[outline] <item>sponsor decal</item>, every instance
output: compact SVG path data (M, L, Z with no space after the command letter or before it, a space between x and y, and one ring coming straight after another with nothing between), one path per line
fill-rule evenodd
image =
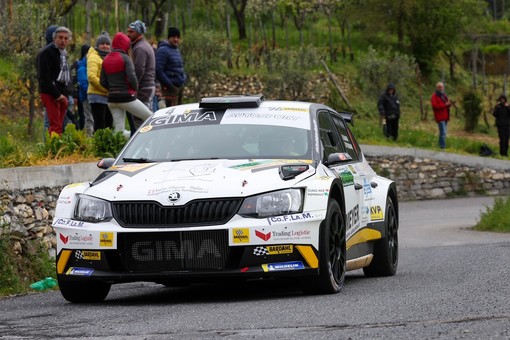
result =
M339 176L342 180L344 188L346 186L354 185L354 178L353 174L349 171L347 170L345 170L339 174Z
M293 245L271 245L273 246L268 246L266 247L271 255L282 254L288 254L293 253Z
M221 254L213 239L203 239L198 247L195 246L192 240L183 240L180 244L180 249L177 242L172 240L162 241L139 241L134 243L131 247L131 254L134 260L143 262L175 260L192 259L200 259L211 255L216 258L221 258Z
M260 231L256 230L255 233L255 235L264 241L268 241L271 237L271 233L269 231L268 233L264 233Z
M293 245L273 245L271 246L259 246L254 248L253 254L256 256L274 255L289 254L293 253Z
M150 126L144 126L144 127L140 129L140 133L145 133L150 131L151 129L152 131L152 126L148 125Z
M72 267L70 267L66 273L66 275L70 275L87 276L91 276L94 271L94 269L90 268Z
M379 206L371 206L370 209L371 220L374 221L379 220L383 220L383 212L381 207Z
M372 194L372 188L370 182L369 183L368 179L364 178L363 181L364 195L368 195Z
M353 166L352 165L348 165L348 169L354 174L357 174L357 172Z
M215 122L218 120L215 111L205 111L202 109L198 109L196 110L190 110L185 112L181 114L174 114L162 117L158 117L154 118L149 122L148 121L147 126L157 127L169 125L177 125L184 124L197 123L206 121L211 122Z
M297 221L305 221L305 220L321 218L321 214L316 213L304 212L304 213L289 215L280 216L268 217L267 220L270 226L275 224L292 222Z
M268 110L271 111L290 111L305 112L309 112L309 109L307 108L299 107L301 108L293 107L269 107Z
M100 232L100 236L99 245L102 247L113 247L113 242L114 236L113 232Z
M311 231L307 229L300 229L298 230L291 230L275 231L271 231L266 233L256 230L255 233L259 238L266 242L270 240L275 241L282 241L303 240L307 240L311 239Z
M356 206L347 213L347 229L350 229L357 226L359 224L360 220L359 205L357 204Z
M78 260L82 260L99 261L101 260L101 252L99 251L92 251L80 250L76 250L74 254L75 254L75 258Z
M310 196L315 196L328 197L329 195L329 189L307 189L307 195Z
M216 172L216 168L213 166L203 166L195 168L189 170L189 171L193 176L210 175L215 173Z
M133 175L145 169L156 165L158 163L149 163L145 164L141 163L142 164L127 164L114 166L110 169L120 171L124 173L129 173Z
M274 120L279 119L277 120L295 121L299 120L303 117L290 115L271 113L266 113L254 112L252 113L230 113L225 116L226 119L238 118L247 119L265 119Z
M75 227L84 227L84 223L86 222L80 221L76 221L71 219L59 218L54 222L55 227L56 226Z
M249 232L249 228L236 228L232 230L233 236L233 242L236 243L249 243L250 241Z
M297 270L303 269L305 268L302 262L303 261L292 261L290 262L285 262L275 263L263 264L262 267L264 271L265 272L276 271Z
M93 245L94 237L90 234L80 235L82 234L77 233L70 235L66 235L61 233L59 234L59 238L64 244L65 245Z
M274 160L258 161L241 164L230 167L230 168L238 170L250 170L253 172L255 172L269 169L279 167L282 165L298 163L311 164L314 162L311 160L288 160Z
M71 197L69 196L62 196L57 200L57 204L70 204L72 201Z

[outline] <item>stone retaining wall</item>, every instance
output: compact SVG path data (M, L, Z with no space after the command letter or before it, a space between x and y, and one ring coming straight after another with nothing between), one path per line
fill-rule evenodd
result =
M363 147L366 156L373 168L381 175L396 180L400 201L434 199L462 196L489 195L497 196L510 194L510 162L476 157L468 157L442 153L438 154L419 152L413 149L391 149L392 155L388 155L387 149ZM30 168L16 169L0 169L0 233L9 233L14 249L18 253L25 251L26 240L38 238L53 255L56 247L55 235L51 227L54 211L60 190L68 183L93 179L98 171L94 164L82 164L68 167L80 168L80 172L84 178L80 179L77 174L72 174L73 170L67 169L61 173L70 173L69 177L62 179L63 183L57 186L58 181L47 177L56 170ZM17 184L9 182L6 178L16 178L16 172L24 174ZM42 171L45 175L38 174L26 175L32 171ZM24 179L30 177L33 181L29 182ZM47 183L51 183L51 187L47 187ZM30 189L30 183L35 187Z

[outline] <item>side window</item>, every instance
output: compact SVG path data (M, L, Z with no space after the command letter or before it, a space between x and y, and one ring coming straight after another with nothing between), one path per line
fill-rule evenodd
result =
M342 118L332 113L332 117L337 130L340 135L346 151L352 158L355 162L356 161L360 160L361 156L359 146L354 138L353 134L351 132L345 122Z
M328 111L320 111L318 114L319 131L322 144L324 148L325 156L326 157L332 153L345 152L342 144L340 141L333 122Z

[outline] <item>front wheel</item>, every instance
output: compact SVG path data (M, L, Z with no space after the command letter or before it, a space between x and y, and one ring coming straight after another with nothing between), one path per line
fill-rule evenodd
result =
M396 274L398 263L398 220L395 207L392 198L387 197L386 212L384 226L385 237L378 241L374 246L374 256L372 261L369 266L363 268L364 274L369 277L391 276Z
M323 294L330 294L340 292L345 280L346 260L346 247L345 224L344 218L338 202L331 200L328 203L327 215L321 226L320 234L319 253L319 276L307 278L303 289L306 293Z
M67 281L63 281L59 280L59 287L62 295L67 301L75 303L92 303L101 302L105 299L109 292L112 284L101 282L85 282Z

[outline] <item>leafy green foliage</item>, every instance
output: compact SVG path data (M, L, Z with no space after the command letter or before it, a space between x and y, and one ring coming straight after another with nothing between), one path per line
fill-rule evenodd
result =
M223 70L223 65L222 61L228 52L226 45L218 41L218 36L213 32L205 30L200 28L188 31L186 37L183 41L181 48L185 65L185 71L190 78L187 85L193 90L194 96L198 102L202 93L209 83L213 82L215 73Z
M104 129L100 129L94 133L92 142L93 146L93 155L100 157L108 157L113 158L119 153L126 143L126 139L121 131L116 131L109 128Z
M49 156L61 157L70 155L76 153L80 153L84 155L89 155L91 151L91 147L85 131L78 131L74 124L67 124L64 132L60 136L52 132L51 137L47 131L46 134L46 139L42 147L42 153Z
M462 104L464 112L465 122L465 131L469 132L473 132L477 127L479 118L482 112L482 101L479 95L474 91L469 91L464 94Z
M411 80L415 78L415 63L413 58L403 54L389 50L383 51L378 51L370 46L368 50L358 61L359 72L356 80L362 90L371 98L377 98L389 82L394 83L397 87L397 92L403 92L406 86Z
M313 68L318 66L320 57L318 51L310 45L297 51L277 49L269 51L266 57L266 63L269 72L262 77L265 87L265 94L270 98L293 100L307 100L313 91L320 94L323 90L319 84L315 85L313 89L308 86L311 79L313 79Z
M487 207L486 211L482 213L479 221L474 228L477 230L485 231L506 232L510 232L510 197L503 198L499 197L496 198L492 207Z

